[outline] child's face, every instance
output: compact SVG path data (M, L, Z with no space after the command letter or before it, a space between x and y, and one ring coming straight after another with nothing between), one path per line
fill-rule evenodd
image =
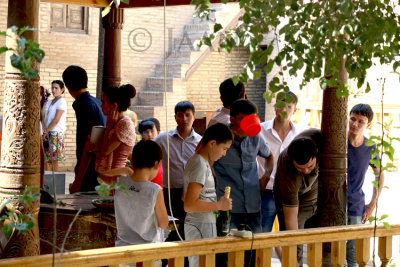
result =
M365 116L359 114L353 113L350 114L349 125L349 133L352 134L357 135L361 135L363 134L365 129L369 127L370 127L371 123L372 122L368 123L368 118Z
M230 147L232 143L232 141L228 141L224 143L219 143L219 144L214 141L215 142L212 146L211 149L210 158L211 162L214 162L218 160L222 157L225 156L227 151Z
M190 109L185 110L187 111L177 111L177 113L175 115L175 119L177 123L177 126L179 130L188 130L192 128L193 123L195 119L195 117L192 110Z
M154 126L150 129L148 129L142 132L141 135L143 140L153 140L158 136L158 132L155 125L152 125Z

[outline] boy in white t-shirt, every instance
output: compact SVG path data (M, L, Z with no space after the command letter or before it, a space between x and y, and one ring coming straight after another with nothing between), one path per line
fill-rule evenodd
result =
M217 236L215 211L222 210L232 210L232 200L222 197L217 201L214 179L211 168L214 162L224 156L232 143L233 135L230 129L225 124L217 123L206 129L201 145L194 155L188 159L184 172L184 208L187 213L184 226L185 235L185 239L188 240L203 238L211 238ZM198 256L189 257L189 266L198 266Z

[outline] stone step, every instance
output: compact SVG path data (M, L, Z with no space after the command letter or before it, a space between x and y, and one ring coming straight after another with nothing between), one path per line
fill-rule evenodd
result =
M168 52L166 60L167 60L167 64L177 64L181 63L182 64L190 64L191 51L174 51L176 50Z
M184 90L185 87L186 89L186 82L179 78L169 77L167 77L165 81L166 85L166 91L169 92L176 91L180 91ZM149 77L147 78L146 79L146 90L149 91L159 91L163 92L164 90L164 78L162 77Z
M187 33L196 32L202 32L209 31L211 30L210 25L213 25L211 24L188 24L184 25L184 32L189 32Z
M167 77L171 77L180 78L187 69L189 65L188 64L172 63L173 64L167 63L166 66L166 73ZM164 64L157 64L155 68L155 76L159 77L163 77L164 75ZM189 58L190 60L190 56L189 54Z
M152 106L163 106L164 104L164 93L159 91L149 91L145 90L147 91L138 91L137 96L136 96L138 99L138 105L142 105L147 106L147 105Z

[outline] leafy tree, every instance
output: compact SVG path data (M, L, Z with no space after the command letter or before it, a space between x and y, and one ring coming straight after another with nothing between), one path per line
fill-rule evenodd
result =
M299 1L289 0L240 0L239 5L244 9L244 13L236 29L229 31L220 42L220 47L228 52L237 47L247 47L250 53L249 59L242 72L236 76L233 80L245 82L250 79L256 79L261 76L255 65L261 64L266 73L270 73L274 66L279 66L281 77L284 71L295 77L300 71L304 69L302 86L314 79L319 79L321 89L337 86L337 97L347 97L349 93L348 87L340 81L339 76L340 66L344 63L350 79L356 79L358 88L365 86L366 93L371 89L366 81L367 70L374 64L372 59L377 58L382 64L393 64L394 71L400 66L400 62L397 57L400 50L400 38L399 15L394 11L398 1L380 0L363 1L345 0L338 1L326 0ZM286 81L275 76L269 83L269 91L265 96L269 101L281 90L289 91ZM191 0L196 5L197 15L206 19L212 11L207 0ZM210 40L214 38L223 27L217 23L214 28L214 33L202 40L204 44L210 44ZM274 37L269 41L267 49L261 49L259 45L263 42L265 34L275 32ZM272 44L278 40L281 46L276 56L271 56L274 49ZM284 95L278 93L278 99ZM222 0L225 4L228 0Z

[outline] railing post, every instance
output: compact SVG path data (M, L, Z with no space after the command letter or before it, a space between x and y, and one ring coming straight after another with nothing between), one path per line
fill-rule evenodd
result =
M322 266L322 243L312 243L307 245L307 262L308 266L313 267L318 267Z
M199 267L214 267L215 265L215 254L209 254L205 255L199 255Z
M368 262L370 258L370 238L367 238L363 239L358 239L355 241L356 247L356 259L360 267L365 267Z
M235 251L233 252L229 252L228 257L228 267L240 267L244 266L244 251Z
M296 267L297 265L297 247L296 245L294 246L288 246L282 247L282 266L285 267Z
M346 264L346 241L337 241L330 243L332 244L331 249L331 259L333 266L340 267Z
M256 267L271 267L271 260L272 252L271 248L266 248L268 249L257 249L256 254Z
M387 265L392 256L392 236L388 236L384 237L380 237L379 239L378 246L378 256L380 257L381 263L381 267L383 267Z
M168 259L168 266L171 267L184 267L184 257L175 257L177 258Z
M142 267L153 267L153 261L151 260L147 261L145 261L142 263Z

